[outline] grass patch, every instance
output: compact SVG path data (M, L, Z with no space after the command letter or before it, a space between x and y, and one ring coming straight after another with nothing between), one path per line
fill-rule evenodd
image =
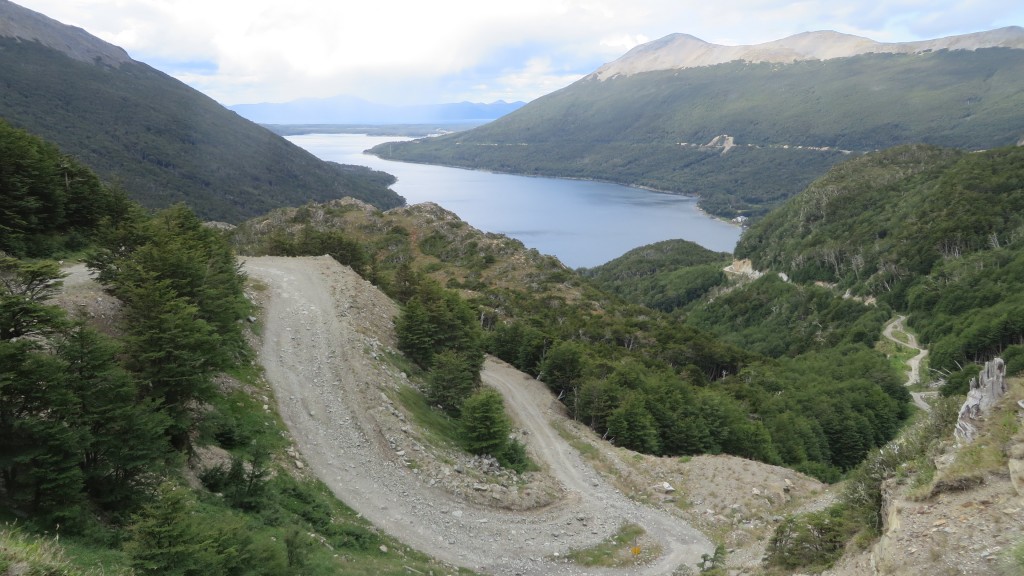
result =
M592 462L598 462L602 461L599 449L593 445L579 438L573 434L560 422L554 421L550 423L563 440L564 440L580 453L583 458Z
M64 549L55 537L30 535L8 525L0 527L0 574L65 574L69 576L92 576L102 574L131 574L123 568L101 569L84 569L69 559Z
M116 550L92 547L78 544L66 539L62 542L58 537L28 534L10 525L0 526L0 574L27 574L79 576L128 576L132 574L124 554Z
M577 564L589 567L601 567L620 568L650 561L658 557L662 553L659 545L644 546L641 540L646 533L640 526L628 522L620 527L618 531L606 540L590 548L573 550L567 554L567 558Z
M907 362L918 354L918 350L910 348L906 346L902 346L885 338L881 338L876 342L875 349L886 356L892 366L902 374L906 374L909 370ZM906 343L905 334L897 331L892 334L899 339L901 335Z
M427 441L432 445L446 447L459 447L462 433L460 425L457 420L430 406L422 393L411 386L402 386L396 393L399 403L410 413L414 421L424 432Z

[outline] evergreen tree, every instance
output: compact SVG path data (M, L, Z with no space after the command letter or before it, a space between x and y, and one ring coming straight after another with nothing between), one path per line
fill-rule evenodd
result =
M139 496L138 488L144 484L143 479L161 468L169 454L166 433L170 423L168 416L159 410L159 402L154 399L142 399L136 380L116 362L120 348L115 342L79 322L66 331L56 343L56 354L65 362L64 383L78 400L78 408L72 416L70 423L88 434L89 441L78 458L83 471L85 486L93 501L109 509L129 509Z
M124 547L130 556L133 568L141 574L156 576L205 576L226 574L221 567L222 559L218 557L216 546L194 516L195 503L186 489L166 482L160 487L156 500L145 508L130 528L130 538Z
M57 264L51 261L25 262L12 257L0 256L0 340L7 340L28 336L42 336L58 328L64 315L59 308L43 304L60 289L62 275Z
M479 362L474 362L453 350L446 350L434 356L433 363L426 379L426 395L431 404L438 405L447 413L458 418L463 403L478 388L480 380L479 373Z
M193 423L192 415L193 403L208 400L215 390L212 383L212 376L221 367L220 338L209 324L199 317L199 310L174 293L166 281L150 280L123 289L130 305L125 311L127 367L148 387L146 395L158 399L171 420L169 431L174 446L180 449L188 447L188 435Z
M511 430L511 425L505 413L503 400L500 393L490 388L482 388L464 401L461 413L461 421L465 437L465 446L467 450L475 454L487 454L497 457L503 454L509 441L509 434Z
M580 383L584 373L585 362L584 357L584 349L578 342L564 341L553 346L545 357L541 365L541 378L556 394L563 395L573 392Z
M631 392L625 395L623 402L611 414L608 419L608 436L612 438L616 445L645 453L660 454L660 443L655 421L646 407L644 394L637 392Z

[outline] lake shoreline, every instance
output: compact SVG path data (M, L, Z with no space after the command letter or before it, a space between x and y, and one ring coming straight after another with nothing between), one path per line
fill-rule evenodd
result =
M594 178L529 174L496 170L484 168L476 168L440 163L433 163L387 158L371 153L368 148L361 153L384 161L427 166L435 166L459 170L516 176L527 178L535 178L599 183L615 185L660 194L696 199L700 199L701 195L660 189L644 185L632 184ZM694 208L707 217L742 229L742 225L737 223L731 219L709 213L697 204Z
M347 134L309 134L287 138L323 160L366 166L392 174L398 179L391 189L404 197L408 205L432 201L481 231L502 234L521 241L526 246L554 256L571 268L589 268L606 263L635 248L669 239L689 240L716 252L732 253L742 230L734 224L714 217L697 207L699 196L579 177L557 178L388 159L365 151L376 145L393 142L395 138Z

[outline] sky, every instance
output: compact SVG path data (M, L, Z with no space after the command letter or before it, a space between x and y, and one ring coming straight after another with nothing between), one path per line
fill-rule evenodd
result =
M288 101L344 95L392 105L458 102L528 101L568 85L639 44L673 33L687 33L711 43L727 45L758 44L806 31L834 30L886 42L914 41L987 30L1012 25L1024 25L1024 2L1013 0L728 0L516 0L500 2L489 0L13 0L17 3L126 49L132 57L174 76L225 105Z

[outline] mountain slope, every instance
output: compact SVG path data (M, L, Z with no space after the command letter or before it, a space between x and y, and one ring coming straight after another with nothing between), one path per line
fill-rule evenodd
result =
M848 156L904 143L922 142L975 150L1016 143L1024 133L1024 49L997 47L971 50L943 50L906 54L866 54L826 60L803 60L787 64L732 61L721 64L600 77L597 72L493 122L470 131L373 149L380 157L551 176L599 179L701 196L701 207L721 216L765 214L770 207L800 191L837 162ZM827 34L809 37L824 42L809 53L822 53L837 45ZM680 41L695 47L698 40L684 37Z
M852 293L873 296L899 310L909 311L910 323L929 346L931 368L956 372L971 362L984 361L1011 348L1024 353L1024 183L1024 147L1007 147L975 154L924 146L905 146L877 153L838 166L808 189L750 228L736 247L736 256L750 258L756 267L784 272L798 282L831 282Z
M142 63L130 59L122 49L4 0L0 0L0 116L15 126L44 137L95 170L103 179L119 181L131 196L150 208L186 201L202 218L236 222L276 207L350 195L385 209L403 204L402 198L388 188L395 180L390 175L365 168L324 162L280 137L238 116L194 89Z

